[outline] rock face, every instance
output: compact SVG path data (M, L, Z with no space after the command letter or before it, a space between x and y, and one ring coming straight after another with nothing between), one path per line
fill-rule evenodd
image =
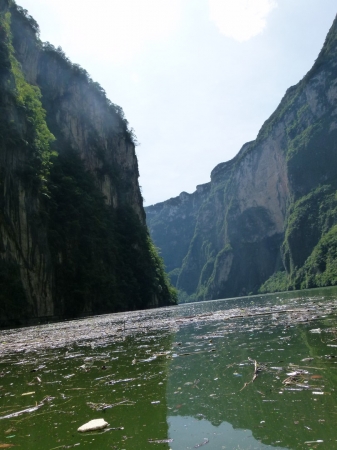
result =
M337 207L337 20L335 20L321 52L312 69L297 85L288 89L278 108L262 127L255 141L245 144L233 160L218 165L211 173L211 180L202 194L184 194L185 203L180 197L146 208L147 222L156 245L161 249L164 260L180 293L182 299L196 300L222 298L277 290L329 285L337 282ZM182 223L184 231L179 242Z
M174 300L160 260L148 236L142 199L138 183L138 166L133 135L120 107L113 104L106 98L104 90L90 78L85 70L69 61L60 48L56 49L49 43L43 44L38 37L38 25L28 13L10 0L0 0L0 298L0 319L23 319L46 316L72 316L169 304Z
M208 196L210 189L210 184L204 184L197 187L196 193L190 194L183 192L178 197L146 208L147 221L150 226L152 237L156 244L164 255L166 268L170 272L172 281L176 282L176 277L178 274L179 270L174 272L174 269L181 267L182 261L188 251L189 246L193 236L196 222L201 204Z

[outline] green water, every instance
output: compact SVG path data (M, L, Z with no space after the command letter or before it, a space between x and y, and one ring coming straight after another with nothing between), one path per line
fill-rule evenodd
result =
M330 315L314 321L287 324L272 316L193 322L189 325L162 330L135 330L132 334L87 341L76 340L62 348L50 348L43 346L32 352L26 346L21 352L3 352L0 363L0 448L15 448L45 450L68 448L115 449L244 449L337 449L337 350L336 317ZM324 310L324 300L337 299L337 289L324 291L269 296L231 301L220 301L147 312L144 317L159 321L162 316L176 318L236 307L245 308L252 305L289 303L291 307L306 296L316 297ZM55 326L0 332L3 349L12 332L18 340L35 331L42 336ZM99 432L79 433L76 428L95 418L104 418L109 424L107 429ZM119 326L105 317L100 323L102 335L108 332L108 327ZM303 371L296 382L283 383L293 371ZM97 319L89 318L80 322L90 329ZM255 360L259 369L256 379L252 383L255 367ZM41 407L31 412L20 412L36 405Z

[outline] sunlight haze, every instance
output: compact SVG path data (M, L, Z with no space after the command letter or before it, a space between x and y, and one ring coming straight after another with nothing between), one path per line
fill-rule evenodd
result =
M263 31L267 23L267 18L269 14L277 5L276 0L238 0L234 1L214 0L209 0L210 12L210 17L215 23L221 33L240 42L246 41L259 34Z
M211 171L217 164L234 157L245 142L255 139L259 129L276 108L287 89L298 82L311 67L317 57L337 11L335 0L210 0L53 0L18 0L18 4L27 9L40 25L41 39L61 47L72 62L80 64L105 90L109 99L123 108L126 117L135 132L140 144L136 149L139 161L140 183L146 204L152 204L179 195L181 191L193 192L197 184L208 183Z

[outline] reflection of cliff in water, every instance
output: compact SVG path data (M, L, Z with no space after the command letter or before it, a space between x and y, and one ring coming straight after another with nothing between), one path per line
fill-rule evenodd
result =
M169 427L169 436L174 440L170 445L172 450L179 450L183 448L197 448L207 444L208 450L216 450L220 449L233 450L241 449L248 450L284 450L284 447L277 447L266 445L254 439L250 430L237 429L233 428L231 424L227 422L223 422L219 426L215 426L206 420L199 420L188 416L183 418L176 416L168 417Z
M167 398L170 420L174 422L176 417L180 416L182 427L185 420L198 419L199 424L195 421L194 430L202 429L204 421L208 421L215 427L223 426L224 422L229 422L235 429L252 430L253 437L264 444L279 447L296 448L305 442L319 440L324 438L324 442L335 441L333 421L328 411L335 412L333 388L336 384L336 374L328 370L329 360L324 357L327 351L326 346L318 336L308 331L319 326L318 323L286 327L267 326L256 329L253 321L246 320L241 323L246 327L233 333L221 333L224 323L199 327L191 327L183 329L176 334L175 355L171 364L168 382ZM290 371L291 363L308 369L302 380L303 387L292 385L288 386L283 383ZM244 387L245 383L251 381L254 373L254 364L249 358L265 365L255 381ZM181 432L170 427L170 437ZM315 359L309 363L300 361L309 356ZM320 392L324 389L325 395L315 395L315 390Z

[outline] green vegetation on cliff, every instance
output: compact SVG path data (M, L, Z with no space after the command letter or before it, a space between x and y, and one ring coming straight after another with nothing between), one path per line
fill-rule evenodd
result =
M335 225L322 237L307 260L299 274L299 278L301 279L301 288L321 287L337 285L337 226Z
M10 19L11 15L8 11L0 21L1 25L5 31L6 35L6 41L9 57L11 72L13 76L14 84L12 88L12 93L15 97L18 114L24 117L26 127L25 131L24 140L29 158L29 160L22 171L21 176L26 183L33 183L38 188L42 190L46 190L46 181L49 174L51 156L56 153L51 151L51 144L55 139L49 130L46 121L46 112L42 106L40 89L36 86L30 85L25 79L19 63L15 57L15 52L12 43L12 34L10 28ZM14 119L10 124L16 126Z
M50 198L45 202L48 216L47 226L52 258L55 269L55 283L56 297L63 301L57 308L72 316L91 311L97 313L144 308L160 304L163 297L167 303L174 302L174 293L169 286L162 263L150 239L146 228L128 205L113 209L106 206L104 197L95 184L94 178L85 168L82 160L73 150L69 149L55 158L49 181Z
M337 203L337 193L335 186L325 185L315 189L307 195L302 197L289 208L289 217L286 223L287 227L283 244L281 250L286 272L276 273L261 287L260 292L272 292L293 289L300 289L335 285L337 281L336 262L337 262L335 249L336 245Z
M27 319L44 315L51 315L71 317L87 314L103 313L176 304L176 292L171 286L162 261L149 236L143 217L142 201L137 180L138 168L134 150L135 137L120 108L109 101L101 87L92 81L86 72L78 66L71 64L62 51L39 41L37 24L27 13L12 2L0 0L0 272L1 302L0 319ZM103 131L107 137L99 135L86 111L80 110L71 98L77 87L92 97L87 102L98 106ZM40 56L34 60L43 66L35 84L27 81L25 70L29 69L30 60L20 61L22 42ZM86 131L85 155L81 150L82 140L73 137L64 126L74 120ZM48 67L50 63L61 74L57 81L70 91L59 95L57 84L49 88ZM59 122L65 98L68 106L67 122ZM108 188L112 199L108 200L106 194Z
M337 187L337 17L328 34L322 50L312 68L297 85L289 88L275 111L263 125L255 141L245 144L233 160L220 164L212 171L210 187L200 203L200 207L184 232L184 237L189 236L188 246L176 237L179 224L185 217L185 213L191 206L189 201L174 207L174 199L162 203L160 208L154 205L148 218L149 227L155 242L161 249L165 261L172 261L173 246L169 240L173 240L175 248L184 249L184 253L172 268L172 278L180 293L180 301L195 301L239 296L251 293L280 291L334 285L337 281L336 263Z

